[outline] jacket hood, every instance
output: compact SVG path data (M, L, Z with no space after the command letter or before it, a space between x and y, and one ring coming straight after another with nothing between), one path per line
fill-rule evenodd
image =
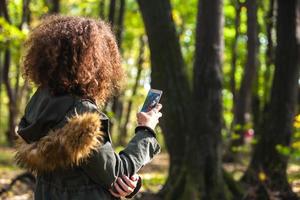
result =
M74 106L76 99L74 96L69 95L55 96L55 97L51 95L48 89L44 88L39 88L32 97L26 107L24 116L21 120L18 127L18 133L26 142L30 143L38 140L47 134L49 130L54 128L60 124L62 124L65 118L66 113Z
M102 120L99 114L91 105L91 103L83 104L79 107L74 105L75 100L70 96L51 97L47 91L43 90L38 90L32 98L26 108L24 116L19 124L18 137L16 143L16 160L19 165L24 167L33 172L47 172L59 169L63 169L79 165L89 157L93 151L99 149L104 140L107 136L103 130L102 124Z
M24 141L20 136L17 140L16 145L17 152L16 157L17 163L31 171L45 172L46 171L52 171L56 169L64 169L75 166L79 166L83 162L91 155L92 151L100 147L102 143L104 134L100 130L100 124L99 115L96 113L86 113L81 115L77 115L69 119L67 123L61 128L55 130L51 130L48 134L37 141L29 144Z

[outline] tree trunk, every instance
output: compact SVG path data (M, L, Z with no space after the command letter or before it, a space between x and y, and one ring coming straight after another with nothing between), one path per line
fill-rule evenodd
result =
M0 16L3 16L6 21L10 23L10 20L7 8L7 0L1 0L0 3L0 10L1 14Z
M300 107L300 84L298 87L298 98L297 111L296 113L299 113Z
M242 3L239 1L241 0L233 0L233 2L235 9L235 31L235 35L232 43L231 50L231 63L230 82L230 87L233 97L233 102L236 102L236 82L235 75L236 69L237 53L237 49L238 39L240 35L240 23L241 13Z
M119 141L118 144L123 145L127 144L126 143L126 140L128 136L128 126L130 119L133 102L133 99L136 95L141 77L141 73L143 68L143 64L145 60L144 58L145 46L145 37L141 36L140 41L140 47L138 60L137 65L137 73L134 86L133 85L132 92L132 96L128 104L127 109L125 113L126 114L124 123L121 129L120 133L123 136L119 137Z
M259 72L257 72L261 69L259 67L255 76L254 86L253 87L251 100L251 104L252 122L252 126L251 128L255 131L259 129L259 124L260 124L263 111L261 108L261 105L263 105L261 99L259 95ZM253 136L254 138L254 135Z
M100 0L99 7L99 15L101 19L105 19L105 7L106 3L105 5L106 1L107 0Z
M231 47L231 61L230 82L230 88L233 98L233 104L232 111L234 116L235 112L235 104L237 101L237 95L236 80L235 76L236 72L236 65L238 57L237 53L238 39L240 35L240 28L241 12L242 8L245 4L239 1L241 0L232 0L232 4L234 5L235 9L235 34ZM223 161L228 162L233 162L235 159L235 155L232 150L232 145L230 142L228 146L228 149L223 157ZM230 130L230 134L233 134L235 130L235 123L234 120L231 124Z
M188 173L185 188L185 193L181 199L207 199L211 200L220 199L224 200L231 197L225 185L222 173L221 150L222 108L222 75L221 68L223 49L223 41L222 37L223 33L223 0L200 0L198 4L197 26L196 35L196 50L194 70L194 85L193 106L194 110L193 125L194 123L193 131L189 137L188 148L189 162L187 172Z
M21 88L20 85L20 78L21 74L20 69L20 65L16 64L16 75L14 76L15 80L11 81L10 75L11 65L11 56L12 58L9 41L7 42L6 47L4 54L2 73L1 73L6 92L9 100L8 105L9 116L8 121L8 129L6 133L7 140L10 145L13 145L16 134L15 132L17 120L19 112L19 108L21 103L28 88L28 83L26 80ZM22 16L20 24L18 26L20 30L21 30L25 22L29 23L29 15L30 17L29 6L30 0L24 0L22 7ZM5 20L10 24L10 20L8 11L6 1L1 1L0 8L0 16L4 16Z
M25 22L29 23L27 22L31 21L29 20L30 16L29 8L30 0L23 0L22 9L22 13L21 24L20 22L19 27L20 31L22 29Z
M122 46L121 48L122 40L122 36L124 19L125 9L125 0L120 0L119 3L119 8L118 13L117 12L116 14L117 3L116 5L116 0L110 0L108 19L116 35L118 46L122 54ZM121 127L122 121L121 121L123 113L124 107L123 103L121 99L121 97L125 94L121 94L118 96L114 96L112 99L112 105L111 110L114 115L113 120L111 125L112 135L115 125L119 125L116 127L117 131L120 135L119 137L124 137L122 136ZM118 15L117 23L115 20L116 18L117 13Z
M2 90L3 74L3 70L2 55L3 53L1 49L0 52L0 128L2 125L2 117L3 119L2 114L3 113L2 106L3 103ZM1 132L1 127L0 130ZM0 13L1 15L1 11Z
M9 80L9 73L10 65L11 53L9 47L9 45L5 51L4 58L3 76L3 80L7 95L8 95L9 103L8 102L9 114L9 118L8 122L9 124L8 129L6 132L6 137L9 144L9 145L13 145L14 143L15 136L16 118L16 100L14 91Z
M258 35L257 12L257 0L246 0L247 14L247 59L241 84L235 105L234 125L236 133L239 135L239 138L232 141L232 147L240 146L240 145L244 144L244 138L243 134L247 129L246 124L250 122L251 99L252 89L254 82L256 74L258 63Z
M300 37L299 33L300 23L299 25L300 9L299 0L292 0L288 1L282 0L278 0L277 15L277 23L276 27L277 33L277 43L275 63L275 71L271 94L271 97L267 112L265 113L262 125L259 131L261 132L257 145L255 147L251 162L243 179L243 181L254 187L258 187L257 195L261 194L262 198L267 199L271 199L271 195L277 195L279 199L288 200L299 199L292 191L287 179L287 168L288 158L277 151L278 147L283 146L290 146L292 131L293 133L293 123L297 101L298 82L300 66ZM267 177L264 179L260 178L259 174L263 174Z
M55 14L60 12L60 0L48 0L50 1L49 14Z
M9 78L9 74L11 62L11 58L10 45L8 41L6 44L6 48L4 52L3 70L3 81L7 95L9 100L8 105L9 110L8 129L6 132L6 137L9 144L9 145L13 145L15 136L16 116L16 100L14 92ZM7 2L5 1L1 1L0 10L1 8L1 16L4 16L5 20L10 24L10 20L7 7Z
M161 100L163 107L164 116L162 119L160 124L164 134L166 146L169 152L170 158L170 162L169 175L166 183L160 194L161 194L170 199L175 199L182 194L184 180L184 176L182 174L184 169L182 166L185 159L186 136L188 135L191 121L190 122L191 113L188 112L188 108L190 104L191 93L185 68L178 37L173 19L169 0L137 0L141 11L147 34L151 57L151 64L152 68L151 75L151 86L154 88L160 89L164 92Z
M117 22L116 31L116 37L118 44L118 45L122 52L122 36L124 28L123 24L124 24L125 7L125 0L120 0L119 5L119 10Z
M267 40L266 61L266 70L264 74L264 93L263 102L266 103L269 101L269 97L271 85L271 80L272 76L271 69L273 67L274 63L274 44L272 36L272 34L274 27L274 10L275 0L270 0L269 4L269 8L268 12L266 16L266 28Z
M109 14L108 19L112 27L113 25L114 27L115 18L116 2L116 0L110 0L109 9Z

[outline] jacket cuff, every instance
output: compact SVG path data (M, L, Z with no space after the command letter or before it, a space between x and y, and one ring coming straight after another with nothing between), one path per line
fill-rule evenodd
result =
M145 131L151 133L156 139L156 134L154 130L151 128L147 126L137 126L135 129L135 133L137 133L139 131Z
M128 199L133 197L138 193L141 188L142 184L142 180L140 176L139 177L137 184L137 185L132 193L125 197Z

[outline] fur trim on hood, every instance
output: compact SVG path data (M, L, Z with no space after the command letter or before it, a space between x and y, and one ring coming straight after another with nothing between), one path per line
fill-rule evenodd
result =
M27 143L19 136L16 143L16 150L17 148L16 159L17 163L31 171L36 172L47 172L59 169L63 169L79 165L87 159L91 154L93 150L97 150L103 143L104 133L100 131L101 125L99 114L95 113L84 113L78 116L78 114L68 119L68 122L61 128L55 130L51 130L48 134L37 141L29 144Z

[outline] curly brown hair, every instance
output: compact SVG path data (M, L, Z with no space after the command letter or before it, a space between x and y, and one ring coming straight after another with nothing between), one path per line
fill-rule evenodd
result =
M49 16L42 20L41 24L34 28L25 44L25 54L23 60L24 72L25 78L30 80L39 86L48 87L54 95L71 94L85 98L89 98L96 101L99 105L103 105L111 95L120 90L124 72L121 66L120 56L114 35L111 30L110 26L103 21L82 17L58 16Z

